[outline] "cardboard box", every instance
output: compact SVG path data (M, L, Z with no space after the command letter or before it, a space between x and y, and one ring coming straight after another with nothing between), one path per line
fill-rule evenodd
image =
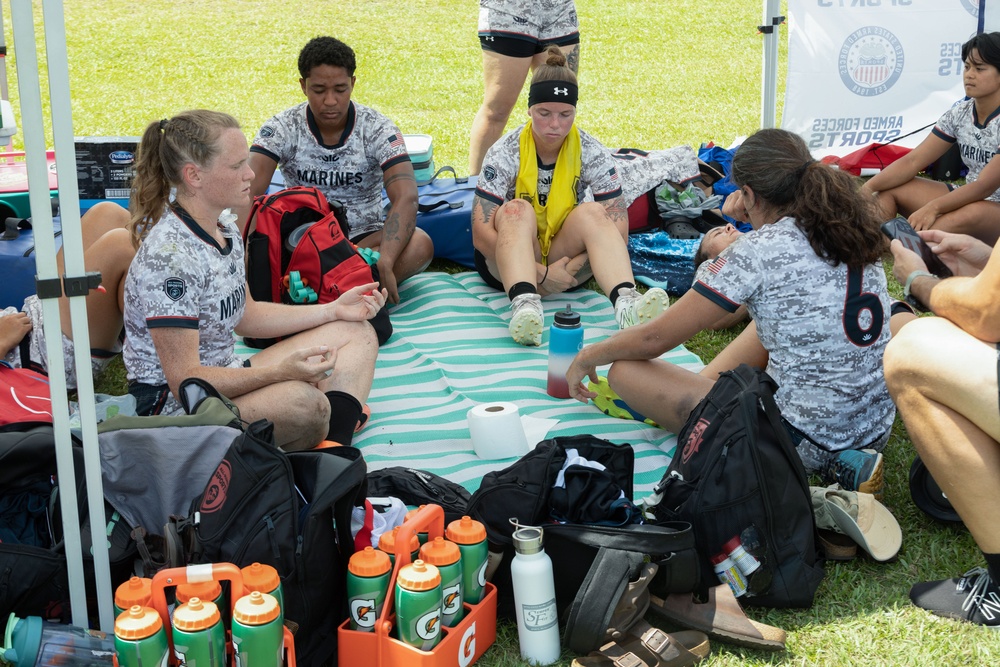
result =
M77 168L77 179L81 208L88 208L98 201L113 200L127 207L131 186L135 173L135 160L139 137L75 137L75 153Z

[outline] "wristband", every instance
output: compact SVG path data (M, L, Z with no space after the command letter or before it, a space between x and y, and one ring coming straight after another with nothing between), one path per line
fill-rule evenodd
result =
M539 282L539 287L543 284L547 277L548 269L549 271L549 266L546 264L542 279Z
M921 303L920 305L916 298L911 295L911 288L914 280L921 277L927 277L936 278L933 273L923 270L915 270L907 276L904 286L904 299L909 303L917 306L923 309L927 309Z

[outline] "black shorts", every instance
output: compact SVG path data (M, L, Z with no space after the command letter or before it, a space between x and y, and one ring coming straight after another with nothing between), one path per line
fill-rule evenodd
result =
M474 253L474 267L487 285L493 288L501 291L505 291L502 282L491 274L484 255L477 250Z
M479 37L482 50L494 52L505 56L517 58L530 58L544 51L549 45L554 44L562 47L580 44L580 37L578 33L573 35L543 43L539 41L499 34L481 35Z

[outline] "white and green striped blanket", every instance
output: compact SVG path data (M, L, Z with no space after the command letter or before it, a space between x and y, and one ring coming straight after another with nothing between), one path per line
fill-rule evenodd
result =
M390 310L395 334L380 350L369 404L373 417L354 440L372 470L397 465L432 471L475 491L485 473L508 466L515 459L481 460L473 451L466 415L475 404L504 401L516 404L521 414L560 421L547 436L590 434L618 443L631 443L635 450L635 494L638 499L650 492L669 462L676 440L675 435L647 425L606 416L591 404L552 398L546 394L547 331L540 348L526 348L514 343L508 334L509 302L506 295L487 286L475 272L455 274L427 273L408 279L401 289L401 303ZM609 301L593 291L583 290L545 299L546 322L568 303L582 315L586 344L603 339L617 329ZM694 371L702 367L700 359L680 346L663 357Z

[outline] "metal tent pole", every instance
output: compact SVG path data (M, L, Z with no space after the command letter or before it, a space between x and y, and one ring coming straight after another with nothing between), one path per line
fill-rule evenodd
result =
M99 276L85 276L78 196L70 105L68 67L62 0L43 0L51 113L55 143L57 171L65 176L60 183L65 276L59 278L49 195L38 60L31 0L11 0L15 44L23 47L17 51L17 69L29 188L29 195L36 245L37 291L42 304L55 433L57 466L62 491L60 495L73 624L89 628L72 449L58 298L65 291L70 300L79 399L82 418L86 478L101 630L113 632L112 597L96 426L85 296L99 282Z
M758 29L764 36L763 45L761 97L761 128L772 128L776 126L777 76L778 68L779 42L779 28L784 19L780 14L780 0L763 0L763 17L762 22Z

